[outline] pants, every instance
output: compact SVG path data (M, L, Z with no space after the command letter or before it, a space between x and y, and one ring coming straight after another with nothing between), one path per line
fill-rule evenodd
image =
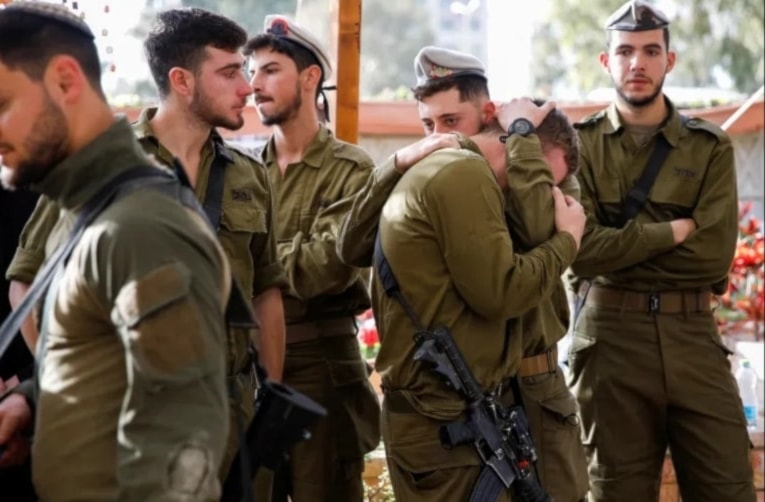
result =
M578 408L575 398L568 388L561 368L557 367L556 372L519 378L519 385L530 428L538 456L536 467L543 489L557 502L576 502L584 498L588 490L587 461L580 437L580 421L577 415Z
M327 417L320 419L312 431L310 440L298 443L292 450L289 462L274 474L272 501L278 502L310 502L363 502L363 486L364 454L376 448L380 440L380 405L376 394L368 380L369 370L360 353L357 338L353 334L346 336L324 337L314 340L288 344L285 361L284 383L305 394L327 409Z
M579 402L583 431L583 441L588 459L592 501L658 501L662 465L669 446L682 499L695 502L751 502L755 500L748 434L736 383L730 371L729 352L720 340L711 312L694 312L675 314L623 311L585 304L575 325L569 356L569 383Z

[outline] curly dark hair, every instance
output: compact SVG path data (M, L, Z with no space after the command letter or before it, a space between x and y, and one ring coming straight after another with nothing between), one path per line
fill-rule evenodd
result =
M169 72L174 67L180 67L195 73L205 58L205 48L210 47L233 52L239 50L247 40L246 30L234 21L224 16L199 8L178 8L164 11L157 15L156 21L144 43L144 48L150 70L161 97L166 97L170 91Z

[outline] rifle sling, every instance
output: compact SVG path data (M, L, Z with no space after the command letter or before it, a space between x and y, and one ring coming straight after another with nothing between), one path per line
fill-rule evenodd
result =
M671 148L663 133L658 133L656 137L654 148L640 176L626 196L620 213L616 222L615 228L622 228L629 220L634 218L643 208L654 185L659 172L670 152ZM688 117L684 115L680 115L681 124L685 125L688 121Z

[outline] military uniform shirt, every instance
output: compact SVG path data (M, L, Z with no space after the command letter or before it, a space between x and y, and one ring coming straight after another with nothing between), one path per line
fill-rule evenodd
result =
M614 104L577 124L580 143L580 180L583 204L588 216L586 229L573 271L579 278L596 278L594 283L644 291L712 288L718 294L724 293L738 230L738 210L733 147L729 138L719 127L697 118L690 119L685 126L669 100L669 120L656 134L663 134L672 148L660 170L643 210L621 228L614 227L626 196L642 172L654 147L655 140L639 147L625 130ZM669 221L678 218L692 218L698 227L682 244L675 246Z
M278 252L288 278L289 288L282 294L287 324L323 319L351 316L369 307L366 273L360 269L348 266L341 262L336 252L336 241L341 220L351 206L353 198L366 182L374 165L370 157L358 147L335 139L330 130L321 125L316 137L306 150L301 162L288 165L283 176L279 170L272 138L261 153L277 195L277 227Z
M137 190L108 206L85 231L65 267L53 282L45 299L38 348L37 389L27 381L18 389L36 402L35 427L32 455L34 484L41 500L171 500L185 495L202 500L216 493L216 472L228 432L228 412L224 374L224 306L230 286L228 264L204 219L171 198L152 190ZM55 167L37 187L73 215L105 182L126 169L151 163L138 146L127 122L121 120L94 141Z
M468 365L483 388L489 391L517 372L521 356L521 338L506 320L520 316L535 306L559 285L562 272L574 259L576 248L572 235L561 232L525 255L514 253L504 216L504 198L493 173L482 156L466 150L444 149L432 154L408 170L396 186L385 204L380 222L380 236L383 250L400 285L402 293L426 327L448 326ZM447 420L456 418L464 409L465 403L413 360L415 327L396 300L386 296L378 279L373 290L373 301L382 345L375 364L387 389L403 389L418 412L432 418Z

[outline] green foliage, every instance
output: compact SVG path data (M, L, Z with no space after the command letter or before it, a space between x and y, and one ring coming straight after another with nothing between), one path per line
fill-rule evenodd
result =
M198 7L222 14L236 21L246 29L251 36L264 30L262 25L267 14L286 14L294 17L296 11L298 0L182 0L183 6Z
M721 70L732 79L734 90L750 94L763 84L765 71L763 32L765 28L765 6L762 0L677 0L674 4L675 12L672 20L670 49L677 52L677 63L667 82L677 86L718 86L717 77ZM577 90L581 97L594 88L612 86L610 80L598 63L598 54L605 49L604 21L624 0L592 0L585 2L574 0L549 0L549 14L537 29L533 39L533 64L531 69L536 95L548 95L563 89Z
M410 98L411 94L407 90L414 85L414 72L413 65L414 57L423 46L433 44L434 38L429 26L428 12L424 2L413 2L409 0L362 0L362 16L360 90L361 98Z

